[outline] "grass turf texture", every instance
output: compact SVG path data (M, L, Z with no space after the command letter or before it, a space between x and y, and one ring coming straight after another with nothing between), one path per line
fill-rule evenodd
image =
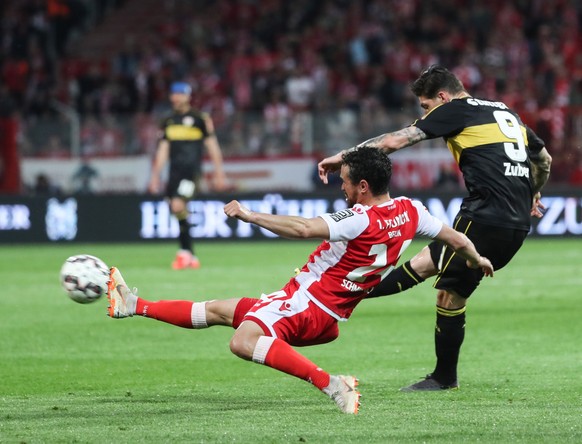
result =
M0 252L1 299L0 309L0 443L221 442L285 443L378 442L419 443L582 442L582 365L581 277L582 240L563 240L528 240L513 262L493 279L487 279L469 303L466 338L460 364L461 391L437 393L400 393L397 388L416 381L433 367L434 291L428 283L395 297L362 302L349 322L341 325L341 337L331 344L301 349L306 355L331 373L352 373L359 377L363 405L358 416L343 415L330 400L306 383L263 366L239 360L227 350L232 330L219 327L200 331L186 330L144 318L112 320L105 316L106 298L85 306L69 301L58 283L58 269L69 254L90 253L121 269L129 285L139 287L141 296L150 299L205 299L252 296L278 289L306 259L315 242L203 243L197 247L203 264L200 270L172 271L169 266L175 246L167 244L31 246L3 246ZM416 242L407 251L407 258L424 244Z

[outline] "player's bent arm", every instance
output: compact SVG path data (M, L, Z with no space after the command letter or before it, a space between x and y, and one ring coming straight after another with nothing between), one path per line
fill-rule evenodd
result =
M427 138L426 133L420 129L414 126L410 126L397 131L383 134L374 138L369 139L361 143L356 147L362 147L362 146L379 148L390 154L401 149L415 144Z
M330 235L329 226L321 217L311 218L305 218L298 216L274 215L274 214L254 212L245 207L235 200L234 200L225 205L224 211L227 216L236 218L246 222L251 223L266 229L282 237L293 239L308 239L312 238L325 239L329 239Z
M531 177L533 193L532 206L529 214L534 217L541 218L543 215L546 208L544 204L541 201L541 190L545 185L549 177L550 173L552 159L544 146L540 151L541 152L531 155L530 154Z
M383 134L374 138L369 139L347 150L344 150L334 155L324 159L318 163L318 174L323 183L328 184L327 174L331 172L337 171L341 166L343 155L346 151L354 150L360 147L371 147L381 149L389 154L404 148L415 144L423 140L428 138L426 133L420 129L414 126L410 126L394 132Z
M445 243L467 261L467 265L472 268L481 268L486 276L493 276L494 269L490 261L478 253L472 241L465 235L457 231L446 225L443 225L442 229L435 238Z
M538 153L534 156L530 156L530 158L532 169L532 185L534 193L535 194L541 191L544 186L549 178L552 160L552 158L548 152L545 147Z

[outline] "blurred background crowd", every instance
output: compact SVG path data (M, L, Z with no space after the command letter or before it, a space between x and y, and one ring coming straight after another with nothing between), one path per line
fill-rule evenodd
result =
M434 63L442 63L458 75L472 95L506 102L544 139L555 161L551 183L582 186L582 2L575 0L441 0L437 2L417 0L195 0L3 0L0 4L0 116L18 119L18 144L20 156L54 158L153 154L156 144L160 117L168 111L168 85L177 79L189 82L194 88L195 106L212 114L225 157L252 156L324 155L412 122L419 114L418 104L407 88L423 68Z

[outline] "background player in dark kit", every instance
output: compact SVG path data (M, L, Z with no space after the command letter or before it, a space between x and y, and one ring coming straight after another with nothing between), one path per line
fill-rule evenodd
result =
M169 160L169 177L165 193L169 201L172 214L178 219L180 229L179 236L180 248L172 265L173 269L199 268L200 262L194 252L188 219L189 215L187 203L199 189L202 173L202 161L205 148L214 166L213 186L217 192L226 189L226 178L223 169L222 153L215 133L212 119L209 115L192 108L190 103L192 90L189 84L182 82L176 82L171 85L170 96L173 113L163 121L161 126L162 134L153 164L149 190L155 193L160 192L160 175Z

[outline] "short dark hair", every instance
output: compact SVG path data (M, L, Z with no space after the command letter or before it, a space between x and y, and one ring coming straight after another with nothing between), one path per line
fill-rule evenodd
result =
M423 96L431 99L437 96L438 92L444 90L452 94L457 94L466 90L465 89L461 81L451 72L446 68L440 65L431 65L429 68L425 69L415 81L411 85L410 90L418 97Z
M388 193L392 172L392 164L388 154L377 148L363 146L347 151L343 156L342 164L349 166L349 180L353 183L358 183L362 180L366 180L373 195L376 196Z

